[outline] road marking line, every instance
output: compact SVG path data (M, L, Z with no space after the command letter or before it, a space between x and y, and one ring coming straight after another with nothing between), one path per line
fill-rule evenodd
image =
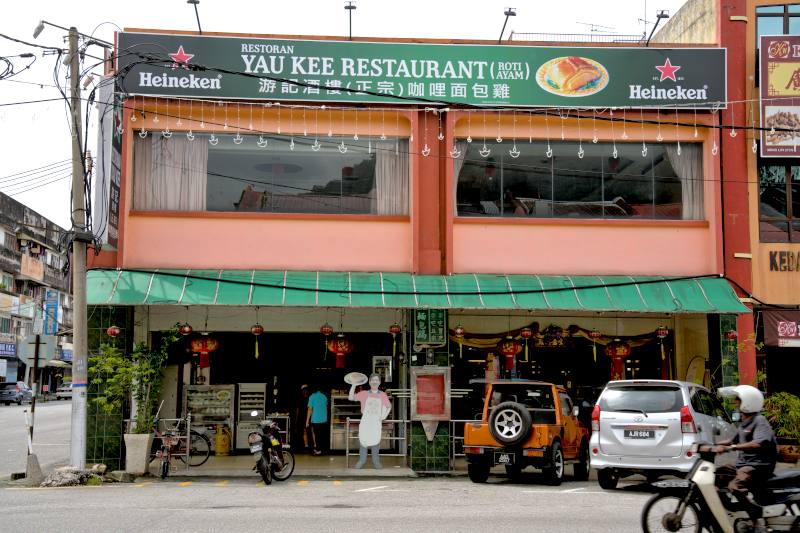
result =
M334 486L341 486L342 484L342 482L338 480L334 480L333 482Z
M138 483L140 484L135 484L134 487L138 488L142 488L149 485L153 483L152 481L147 481L149 482Z
M388 488L388 486L376 486L378 487L373 487L355 490L354 492L365 492L378 490L386 488Z
M191 485L192 485L193 482L189 481L185 481L178 484L181 487L187 487Z
M584 491L585 489L585 487L581 487L579 488L563 490L562 492L567 493L574 493L580 491Z
M308 484L308 481L306 480L301 480L297 482L297 485L302 486L304 486Z
M229 484L229 480L224 480L214 484L216 485L214 486L223 487L224 487L228 485Z
M263 480L261 480L256 483L257 486L265 486L265 482L264 484Z
M589 491L575 492L571 490L524 490L520 492L527 493L543 493L562 494L570 492L574 494L607 494L608 496L609 492L603 491Z

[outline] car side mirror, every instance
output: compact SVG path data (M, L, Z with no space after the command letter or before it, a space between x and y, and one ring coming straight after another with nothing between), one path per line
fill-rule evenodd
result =
M579 416L580 412L580 408L578 406L574 406L572 411L572 415L576 417Z

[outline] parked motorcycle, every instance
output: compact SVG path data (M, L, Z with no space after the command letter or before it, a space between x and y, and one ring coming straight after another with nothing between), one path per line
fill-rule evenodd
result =
M252 432L248 435L248 442L251 453L256 457L256 464L253 469L258 471L266 485L271 484L273 479L277 481L284 481L292 475L295 465L295 457L288 444L285 444L277 424L272 419L266 419L260 422L260 430ZM259 414L256 410L250 414L255 417Z
M698 456L698 460L684 479L659 481L651 484L658 492L646 504L642 511L641 522L644 533L662 531L698 531L705 530L721 533L751 533L754 527L749 517L733 495L726 489L717 489L715 485L714 445L699 443L692 447L691 452ZM770 531L800 531L800 470L788 470L777 474L769 479L764 490L755 496L755 501L763 506L763 517Z

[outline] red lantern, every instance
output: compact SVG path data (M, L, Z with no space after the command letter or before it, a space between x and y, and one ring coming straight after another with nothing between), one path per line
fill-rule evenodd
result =
M506 336L498 345L498 350L505 358L505 369L513 373L516 355L521 351L522 347L520 343L514 338L510 336Z
M189 335L193 332L193 328L187 322L179 327L179 333L184 336Z
M527 327L525 327L520 330L520 336L526 340L532 337L532 329Z
M459 324L454 329L454 336L458 338L463 338L465 335L465 328Z
M115 338L120 335L121 331L122 330L118 327L113 325L107 328L107 335L110 337Z
M603 335L596 329L593 329L589 334L590 338L596 341L598 339Z
M726 334L724 335L725 339L730 341L734 341L738 339L738 332L735 330L730 330L724 333Z
M325 336L330 336L333 332L334 331L332 327L327 322L321 326L320 329L320 333Z
M328 349L336 354L336 368L339 369L344 368L345 364L345 356L352 351L353 347L352 343L344 334L340 333L334 338L327 342Z
M401 333L402 330L401 327L398 323L394 323L389 327L389 331L392 335L396 335Z
M206 336L202 336L191 341L191 346L192 352L197 353L207 353L215 351L218 347L218 341L212 337Z
M251 326L250 330L252 334L256 336L260 335L264 332L264 328L260 324L256 324L252 326Z
M631 352L631 348L629 344L617 341L610 343L606 346L605 351L606 355L612 358L627 358Z
M656 331L656 335L659 339L663 339L667 337L668 333L668 329L667 328L663 326L659 326Z

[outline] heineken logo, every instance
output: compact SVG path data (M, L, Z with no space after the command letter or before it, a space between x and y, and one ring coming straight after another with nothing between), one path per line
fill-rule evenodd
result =
M681 101L704 100L708 99L708 86L704 84L702 88L687 88L681 85L677 85L670 87L663 87L653 84L648 87L643 85L629 85L629 98L633 100L662 100ZM667 57L662 65L655 64L654 68L659 72L658 76L653 77L653 81L662 82L669 80L677 83L685 79L681 76L676 76L676 74L682 67L678 65L673 65L669 57Z
M176 69L180 66L181 68L188 69L188 61L194 57L194 54L188 54L184 51L184 47L181 45L176 53L170 53L169 55L173 60L172 69Z
M204 77L193 74L178 76L168 76L165 72L160 75L149 72L139 72L139 87L145 87L166 88L199 89L221 90L221 74L214 77Z

